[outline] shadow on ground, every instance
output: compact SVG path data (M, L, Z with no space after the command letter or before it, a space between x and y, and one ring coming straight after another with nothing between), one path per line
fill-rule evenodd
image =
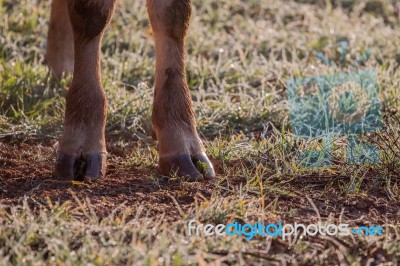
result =
M79 182L64 182L56 180L53 171L55 159L55 139L47 139L39 143L35 142L27 142L14 144L8 143L0 144L0 204L11 205L18 205L26 197L32 206L47 205L48 200L62 203L68 200L74 202L78 199L88 199L100 217L107 215L122 204L132 207L142 207L148 217L164 215L169 221L182 219L182 213L195 206L196 201L200 202L209 199L214 195L225 197L239 195L241 188L250 182L238 173L234 176L226 175L221 167L217 166L219 162L214 160L218 176L215 180L199 183L189 183L168 179L158 176L154 168L142 168L129 166L125 162L132 150L108 146L109 157L107 174L105 178L98 182L90 184ZM264 206L267 211L281 215L282 219L289 221L297 221L305 218L310 219L317 218L316 208L322 218L326 218L333 214L337 218L340 214L344 219L363 224L367 221L371 223L386 223L391 221L395 222L400 215L398 198L390 198L382 187L361 195L342 195L336 187L348 181L346 177L312 176L299 177L287 182L280 184L278 179L275 187L267 188L262 199L256 190L247 190L248 197L255 201L264 200ZM234 167L243 162L237 160L227 167ZM310 204L311 199L316 207ZM268 181L274 183L274 179Z

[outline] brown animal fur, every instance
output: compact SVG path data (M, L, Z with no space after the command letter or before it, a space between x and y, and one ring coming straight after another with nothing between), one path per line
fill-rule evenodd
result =
M66 12L67 9L66 0L52 0L51 16L49 26L47 48L46 54L45 58L47 63L56 77L61 77L64 72L73 73L74 57L73 32L70 23L68 12Z
M189 25L189 21L191 14L191 5L190 0L147 0L147 6L156 45L156 68L155 91L152 120L156 138L159 142L159 172L164 175L173 172L194 181L210 178L215 175L211 164L204 152L203 145L196 131L196 126L189 89L186 81L184 61L184 41ZM60 152L56 172L61 178L68 179L75 178L74 167L76 160L81 159L87 162L88 168L84 174L84 178L89 180L99 178L105 172L105 141L106 101L104 91L101 84L100 59L100 46L103 33L112 16L116 0L53 0L52 14L57 14L61 11L53 9L67 7L74 37L74 70L73 79L67 95L67 103L64 127L64 133L60 141ZM57 25L49 29L49 38L57 38L57 26L62 24L57 16L52 16L50 25ZM58 63L53 60L49 60L50 65L54 64L52 68L65 71L69 71L62 62ZM48 55L54 53L66 53L60 49L48 50ZM201 162L207 167L200 169L196 169L195 162ZM58 27L66 31L67 24ZM59 1L67 1L67 5L62 5ZM58 40L49 40L49 43L57 43Z

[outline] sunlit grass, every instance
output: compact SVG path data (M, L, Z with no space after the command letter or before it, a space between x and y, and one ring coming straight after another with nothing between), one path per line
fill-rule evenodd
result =
M173 217L174 222L167 223L163 217L151 217L139 206L121 206L100 218L87 199L76 196L74 201L36 203L31 206L23 199L19 206L0 205L0 265L85 265L91 263L95 265L142 265L233 264L250 265L295 263L306 265L346 264L365 265L371 257L371 263L395 263L400 259L399 220L376 212L367 217L348 214L344 209L373 201L398 207L400 191L399 181L400 165L399 122L397 113L400 109L399 76L400 54L399 3L388 0L342 0L338 1L312 0L295 1L193 0L193 13L187 44L186 70L200 134L205 141L206 152L215 163L219 178L210 196L196 194L193 206L180 212L181 217ZM71 77L54 81L43 62L45 50L50 1L20 1L0 0L0 137L0 141L18 143L33 139L39 141L57 137L61 134L65 103L64 96ZM375 69L378 77L380 102L385 124L381 133L361 137L380 148L381 164L353 165L346 163L346 137L335 139L332 153L333 167L316 169L301 167L299 160L302 150L321 149L322 145L319 140L299 140L291 133L286 81L294 77L308 77L358 69ZM108 102L107 135L111 140L107 146L123 149L134 146L134 151L121 157L111 152L108 160L117 161L122 170L154 169L157 161L156 143L150 137L155 58L153 37L149 25L144 1L121 0L104 37L102 48L102 75ZM249 222L264 221L312 222L314 210L307 197L319 199L323 222L344 220L354 225L361 222L394 224L383 238L297 238L286 242L275 239L257 238L249 242L241 238L188 238L185 232L187 220L194 218L201 222L224 223L236 220ZM162 190L163 184L155 173L147 177ZM348 40L349 46L343 58L340 44L340 40ZM40 160L42 155L34 154L32 160ZM368 50L371 56L363 59Z

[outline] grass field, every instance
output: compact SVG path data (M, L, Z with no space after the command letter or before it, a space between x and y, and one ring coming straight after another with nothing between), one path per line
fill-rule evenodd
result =
M400 88L400 5L394 0L221 0L193 0L193 14L187 44L187 77L190 87L200 134L205 141L206 150L216 169L217 178L203 183L186 183L177 179L158 176L156 170L157 157L156 144L150 137L155 55L153 41L144 1L121 0L103 40L102 74L109 106L107 126L108 173L99 183L61 182L54 179L53 171L58 138L61 134L66 91L70 76L60 81L54 80L43 62L45 51L50 1L0 0L0 165L0 265L281 265L397 265L400 260ZM378 78L380 104L384 125L379 134L366 134L362 137L380 149L381 162L376 164L347 164L346 159L346 137L338 137L333 144L333 166L329 168L304 168L297 162L302 150L321 147L321 141L296 139L291 132L286 81L294 77L305 77L350 71L356 69L374 69ZM379 225L384 227L384 236L298 236L283 240L277 237L256 237L248 242L243 237L187 236L187 223L191 218L203 223L278 223L346 223L352 226ZM344 58L340 52L340 40L346 40L350 46Z

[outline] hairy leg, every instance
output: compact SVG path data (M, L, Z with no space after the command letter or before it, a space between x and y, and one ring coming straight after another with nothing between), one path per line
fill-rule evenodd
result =
M191 13L191 0L147 0L147 7L154 35L156 50L156 72L154 101L152 119L155 135L159 143L159 173L168 175L175 171L180 177L185 177L190 181L198 181L204 178L208 179L215 176L213 167L205 153L203 145L197 133L191 98L186 80L184 60L185 55L184 46L185 38Z
M82 177L87 181L96 180L105 174L106 160L105 134L106 112L106 98L101 83L100 56L100 46L103 33L112 16L116 0L67 0L68 11L73 31L75 52L74 53L74 69L73 78L66 99L66 109L63 135L60 140L59 152L56 169L56 173L59 178L66 180L77 178L79 168L83 168Z
M46 56L46 62L56 77L59 78L64 74L70 74L73 72L74 62L74 43L73 34L67 9L67 0L52 0L51 13L49 26Z

